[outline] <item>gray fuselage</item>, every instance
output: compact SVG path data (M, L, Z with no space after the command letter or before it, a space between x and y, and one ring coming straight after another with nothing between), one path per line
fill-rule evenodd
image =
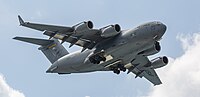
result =
M88 58L90 55L100 51L101 50L103 50L106 55L111 55L113 59L120 60L122 60L123 64L127 64L131 62L132 59L140 52L145 50L149 48L153 45L155 41L157 41L162 37L166 30L166 26L160 22L154 21L156 22L151 22L143 24L133 29L126 30L122 31L119 35L115 36L115 38L107 39L98 43L96 47L95 48L91 50L87 50L83 52L79 51L74 52L64 56L59 59L55 62L53 64L47 71L47 72L56 73L74 73L87 72L100 71L105 70L105 66L108 65L107 60L103 63L98 64L94 64L89 61Z

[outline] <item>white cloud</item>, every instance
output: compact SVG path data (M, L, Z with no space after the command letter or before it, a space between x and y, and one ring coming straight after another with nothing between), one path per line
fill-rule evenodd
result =
M25 97L24 94L16 90L15 90L8 85L5 80L3 76L3 75L0 74L0 97Z
M152 87L147 97L199 97L200 95L200 33L195 33L192 35L178 35L178 37L177 37L181 42L184 50L184 54L181 56L175 59L171 59L171 61L167 66L163 68L158 70L158 73L163 83L163 84L158 86Z

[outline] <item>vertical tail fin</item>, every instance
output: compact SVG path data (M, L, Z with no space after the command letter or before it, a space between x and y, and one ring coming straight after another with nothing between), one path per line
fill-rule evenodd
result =
M69 53L61 44L57 39L52 39L53 41L54 42L46 46L43 46L39 47L39 51L40 49L49 60L52 64L53 63L59 59L60 58L64 56L65 55L69 54Z
M31 38L23 37L16 37L12 38L17 40L26 42L42 46L37 49L41 50L51 63L53 63L59 59L60 58L64 56L65 55L69 54L69 53L62 45L57 39L50 39L52 40L42 39Z

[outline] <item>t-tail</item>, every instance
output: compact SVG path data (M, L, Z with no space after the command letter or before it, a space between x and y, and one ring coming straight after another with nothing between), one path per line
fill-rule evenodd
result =
M48 59L52 64L60 58L68 54L69 54L69 53L58 40L53 38L53 39L50 40L46 39L29 38L27 38L29 37L16 37L12 38L14 39L25 42L31 43L34 44L39 45L41 46L37 49L41 50Z

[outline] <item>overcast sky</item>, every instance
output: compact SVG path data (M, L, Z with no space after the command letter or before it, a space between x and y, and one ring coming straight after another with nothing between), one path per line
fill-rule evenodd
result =
M22 0L18 1L14 0L0 0L0 31L1 35L0 42L1 47L0 48L1 61L0 68L0 96L3 97L89 97L147 97L145 96L154 97L189 97L187 96L195 97L199 97L200 83L200 63L198 58L200 57L200 33L199 35L200 27L200 18L199 7L200 1L198 0L122 0L59 0L55 1L51 0ZM93 21L95 28L100 28L110 24L119 23L123 30L135 27L143 23L156 20L160 21L167 25L167 30L161 42L162 49L161 52L153 57L164 55L170 56L170 63L169 65L158 70L158 74L164 84L155 87L150 83L144 79L139 78L135 79L133 74L123 74L117 75L110 72L99 72L80 74L64 75L50 74L44 73L51 64L40 51L37 50L37 46L13 40L12 38L16 36L26 36L44 38L48 37L43 36L41 32L22 27L19 26L17 15L21 15L24 20L41 23L56 24L60 25L71 26L77 23L85 20L89 20ZM67 48L70 44L63 43L70 52L72 52L81 49L75 46L69 49Z

